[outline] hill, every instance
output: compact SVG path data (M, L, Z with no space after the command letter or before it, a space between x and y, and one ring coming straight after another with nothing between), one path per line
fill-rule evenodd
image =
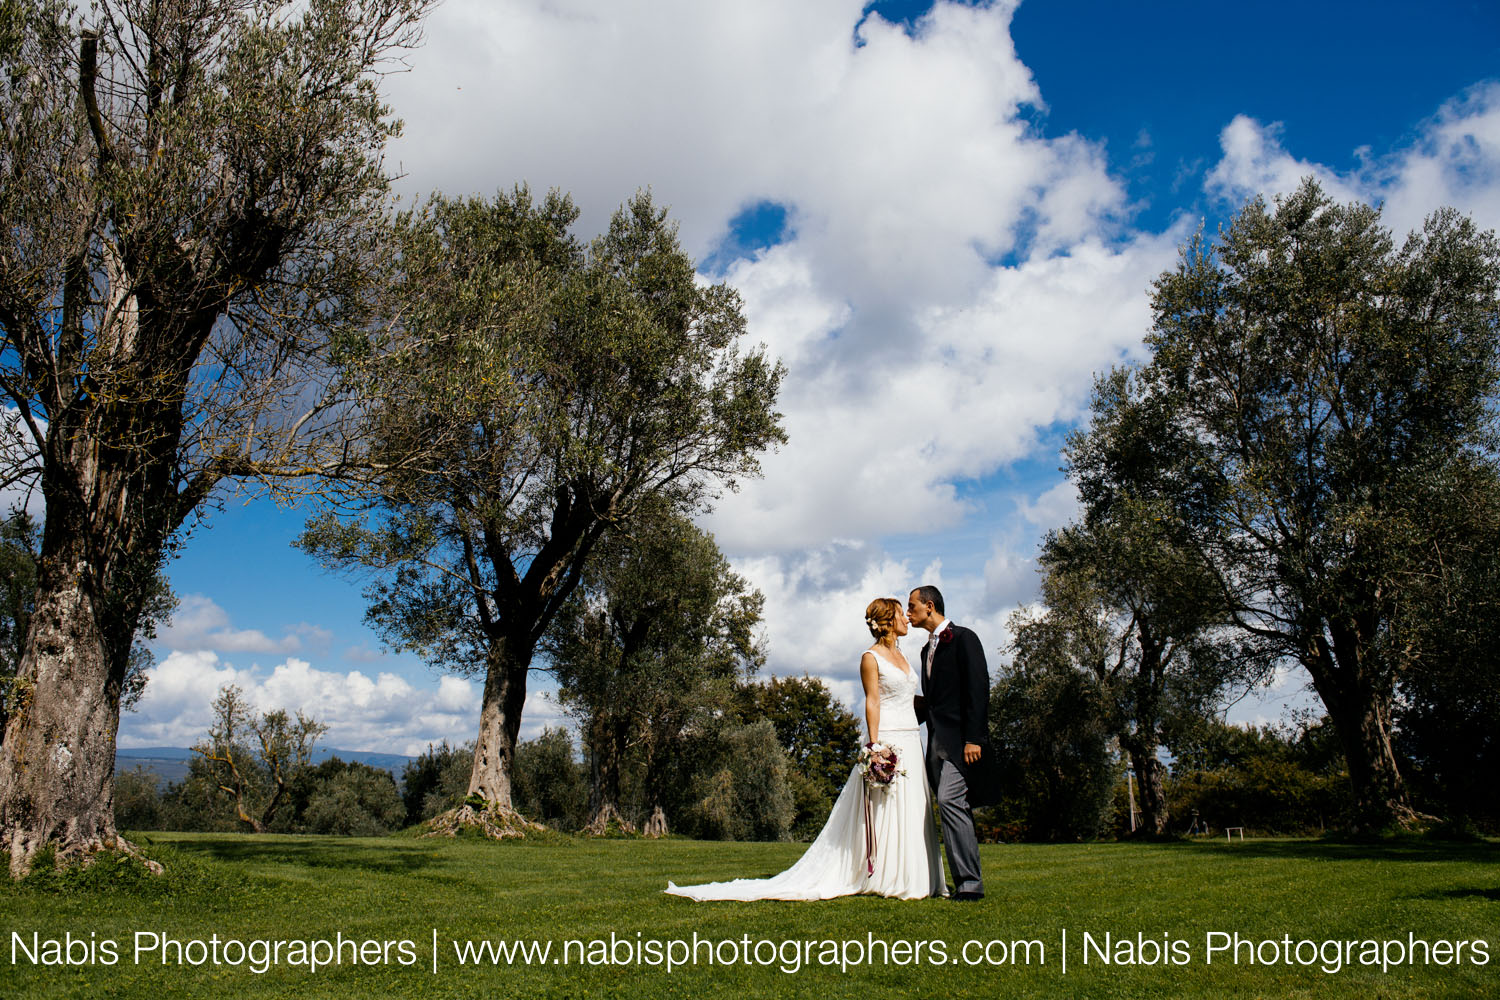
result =
M176 747L151 747L147 748L121 748L116 751L116 772L141 766L156 773L163 784L182 780L187 776L189 762L194 754L191 749ZM319 763L332 757L358 762L389 771L400 785L401 772L407 763L416 758L395 754L320 747L313 752L313 763Z

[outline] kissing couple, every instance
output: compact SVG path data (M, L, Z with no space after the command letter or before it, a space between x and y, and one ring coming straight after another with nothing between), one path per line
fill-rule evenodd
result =
M792 867L773 877L681 886L669 882L666 892L698 900L821 899L863 893L910 899L943 896L959 900L980 900L984 893L972 807L996 802L995 760L988 733L989 676L982 646L974 632L946 619L942 595L936 587L923 586L911 591L905 610L895 598L876 598L866 609L865 623L876 642L859 659L869 741L814 842ZM929 634L915 668L902 653L897 642L915 625ZM953 888L948 890L931 805L935 792ZM924 755L918 728L924 721L928 731Z

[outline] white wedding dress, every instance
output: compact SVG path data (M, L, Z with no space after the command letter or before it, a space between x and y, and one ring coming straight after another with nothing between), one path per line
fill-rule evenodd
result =
M898 750L900 773L886 788L868 790L875 845L872 874L866 866L865 783L856 764L818 837L794 866L775 876L687 886L669 885L665 892L700 900L815 900L862 893L910 899L946 895L946 884L913 701L920 683L915 670L905 671L876 650L880 704L879 741Z

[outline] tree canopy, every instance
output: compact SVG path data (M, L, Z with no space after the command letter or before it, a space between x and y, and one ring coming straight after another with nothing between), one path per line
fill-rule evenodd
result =
M754 636L764 598L731 569L711 537L683 517L660 507L645 512L627 527L607 535L594 550L580 584L554 620L544 645L563 705L579 719L592 774L591 824L602 831L611 816L628 824L619 814L621 771L630 753L643 767L648 811L661 807L666 758L682 748L681 734L697 713L726 700L732 682L755 671L764 657Z
M1144 833L1166 835L1169 811L1161 752L1172 732L1216 712L1228 687L1252 685L1268 672L1275 656L1258 638L1235 633L1216 574L1175 507L1183 500L1181 476L1174 464L1174 434L1163 425L1171 413L1143 401L1140 374L1118 368L1096 382L1089 426L1071 435L1065 453L1070 479L1077 485L1084 510L1079 520L1047 535L1039 562L1043 572L1041 608L1016 615L1012 622L1018 667L1068 663L1092 676L1105 711L1104 720L1139 779Z
M402 309L388 336L349 353L350 378L361 382L368 462L385 470L359 512L330 513L312 521L300 544L330 565L373 574L368 619L395 645L415 650L438 668L484 674L485 688L470 794L493 806L487 828L503 834L511 808L511 771L529 672L538 644L583 577L589 555L607 532L625 528L648 503L682 514L703 509L717 492L758 471L757 453L785 439L774 406L783 370L761 350L742 352L738 343L744 327L737 294L726 286L701 284L664 211L642 192L614 214L607 231L586 245L570 233L578 209L555 191L538 202L521 186L490 199L435 198L401 220L402 272L394 294Z
M81 11L63 0L5 0L0 5L0 313L0 390L8 406L0 483L37 486L46 504L32 623L18 671L25 705L10 716L0 761L0 829L14 874L25 872L35 851L51 843L64 858L118 845L111 806L114 738L130 649L157 571L183 523L227 481L288 484L340 466L348 405L328 366L344 329L366 323L386 254L387 182L381 147L399 128L380 98L378 83L399 50L416 43L429 0L205 0L193 4L98 0Z
M1482 467L1493 461L1497 391L1500 387L1500 256L1494 236L1448 208L1437 211L1398 247L1380 223L1379 208L1334 204L1312 180L1273 205L1250 201L1212 245L1198 237L1154 287L1150 363L1141 370L1133 406L1158 412L1149 446L1165 458L1174 528L1215 576L1234 628L1306 669L1343 743L1361 828L1370 829L1414 818L1391 742L1393 694L1421 651L1410 610L1440 608L1431 591L1446 588L1446 570L1479 540L1445 512L1473 510Z

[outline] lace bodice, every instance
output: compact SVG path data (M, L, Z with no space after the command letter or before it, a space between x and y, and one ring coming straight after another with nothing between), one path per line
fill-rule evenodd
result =
M919 690L920 682L915 670L904 671L880 649L873 647L870 651L877 661L880 704L880 731L915 730L918 726L913 699Z

